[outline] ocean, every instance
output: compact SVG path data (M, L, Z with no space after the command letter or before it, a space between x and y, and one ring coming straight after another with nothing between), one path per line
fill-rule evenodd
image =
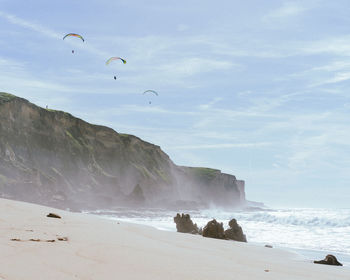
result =
M230 219L235 218L245 234L249 243L264 245L268 244L274 247L285 248L296 252L309 260L317 260L322 259L328 254L334 254L340 262L347 266L350 266L350 209L318 209L306 208L284 209L263 209L226 211L221 209L213 208L205 210L185 210L179 213L187 213L191 215L191 219L200 227L204 227L208 221L214 218L219 222L223 222L226 230ZM106 211L102 210L90 212L89 213L101 215L106 218L130 222L152 226L161 230L172 231L176 231L176 227L173 219L177 212L161 209L136 209L120 208L114 211Z

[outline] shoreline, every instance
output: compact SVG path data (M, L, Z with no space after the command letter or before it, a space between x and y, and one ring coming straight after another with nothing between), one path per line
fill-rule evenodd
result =
M329 254L335 255L340 262L346 267L350 267L350 254L333 250L326 250L311 248L307 248L288 246L278 245L271 241L269 242L263 242L249 241L248 239L248 243L259 246L264 246L267 244L273 245L273 247L295 253L299 255L307 261L311 261L324 259L325 256ZM160 225L158 220L143 220L125 217L120 217L111 215L107 215L96 213L92 213L86 212L86 213L102 217L110 220L127 222L142 225L151 226L159 230L169 232L176 232L176 226L173 222L173 227L165 226L160 226ZM195 221L195 218L192 219Z
M335 256L338 260L338 261L342 263L344 267L346 267L350 268L350 254L328 250L322 250L303 248L288 247L286 246L272 245L274 249L275 248L288 251L289 252L294 253L300 256L303 260L307 261L312 262L315 260L319 260L324 259L326 255L331 254ZM264 245L269 244L271 243L249 242L250 243L257 246L266 246Z
M314 260L319 260L324 259L326 255L331 254L335 256L338 260L338 261L342 263L344 267L350 268L350 255L345 253L339 252L330 251L326 251L311 249L296 248L286 247L282 247L276 246L276 248L285 249L289 251L294 252L309 260L313 261Z
M0 279L108 279L116 278L126 280L141 279L146 280L165 279L232 279L233 275L236 280L266 279L279 280L287 279L300 280L350 279L350 268L314 264L301 259L297 254L278 248L267 248L253 244L207 238L195 235L163 231L147 226L120 221L113 221L93 215L69 212L29 203L0 199ZM62 219L48 218L49 213L59 214Z
M329 250L322 250L306 248L302 248L292 247L277 245L273 245L274 248L276 248L298 254L302 258L306 261L312 262L315 260L319 260L324 259L325 255L331 254L337 257L338 261L339 261L346 267L350 267L350 254ZM127 218L118 219L118 217L112 217L96 214L91 215L96 215L104 218L116 221L121 221L141 225L150 226L158 230L169 232L176 232L175 223L173 231L167 228L155 227L157 226L147 224L147 222L136 222L132 220L128 220ZM254 245L263 247L267 244L271 244L274 242L256 242L248 240L248 243Z

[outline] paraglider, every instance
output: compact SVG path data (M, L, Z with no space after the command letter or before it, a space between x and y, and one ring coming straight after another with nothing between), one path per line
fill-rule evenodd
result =
M119 57L112 57L110 58L106 61L106 65L109 65L111 61L118 60L120 60L124 63L122 64L126 64L126 60L123 59Z
M85 41L83 37L81 35L73 33L69 33L67 34L63 37L63 41L66 37L72 37L70 36L79 38L84 42Z
M152 90L147 90L142 93L145 94L149 92L150 93L152 93L156 95L157 97L158 95L158 93L156 91Z
M109 65L112 61L116 60L120 60L124 63L122 64L126 64L126 60L122 59L124 58L116 57L112 57L110 58L106 61L106 65ZM114 80L116 80L116 76L114 76Z
M143 92L143 95L145 95L146 93L150 93L148 94L152 93L157 96L158 96L158 93L156 91L152 90L147 90ZM149 101L149 105L150 104L153 102Z
M74 33L70 33L66 34L63 38L64 41L66 39L64 38L71 37L75 37L80 38L83 42L85 41L83 37L81 35ZM76 53L74 52L76 51L72 50L72 54Z

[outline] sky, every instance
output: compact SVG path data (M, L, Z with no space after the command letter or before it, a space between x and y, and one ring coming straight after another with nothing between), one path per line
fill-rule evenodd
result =
M89 122L111 127L118 132L132 134L161 147L177 165L211 167L233 175L246 182L246 199L263 202L270 207L312 207L329 208L350 207L350 4L347 0L329 1L318 0L296 1L270 0L225 1L97 0L34 0L0 0L0 90L25 98L39 106L66 111ZM123 57L127 64L115 61L106 67L105 62L111 56ZM80 33L86 41L72 37L61 40L66 33ZM157 91L159 96L141 93L149 89Z

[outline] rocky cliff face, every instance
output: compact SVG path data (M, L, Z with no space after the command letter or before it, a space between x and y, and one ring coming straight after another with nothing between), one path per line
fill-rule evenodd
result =
M58 207L79 209L110 208L127 205L140 206L167 206L178 208L198 206L203 207L212 204L231 207L245 203L244 183L232 176L213 169L176 166L158 146L148 143L132 135L120 134L107 127L90 124L65 112L43 109L21 98L5 93L0 93L0 196Z

